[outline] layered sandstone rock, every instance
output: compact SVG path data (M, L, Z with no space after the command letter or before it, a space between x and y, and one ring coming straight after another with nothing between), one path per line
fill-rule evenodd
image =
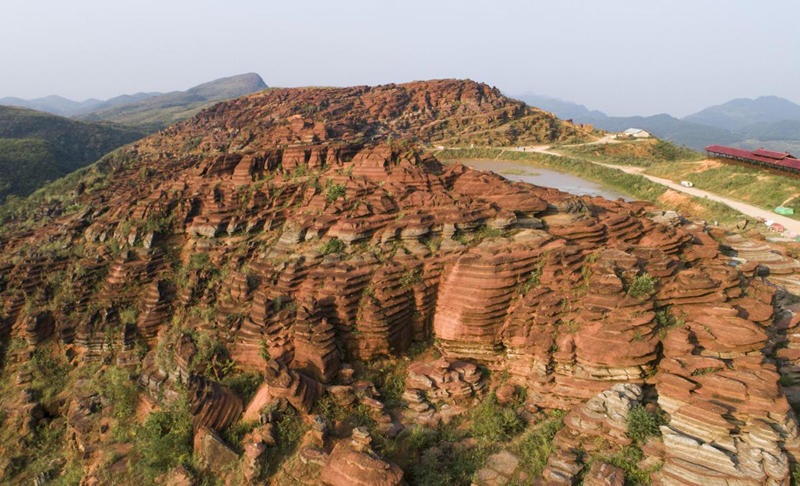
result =
M271 360L267 365L265 372L265 381L269 388L269 394L274 398L283 398L287 400L298 410L306 413L310 411L314 403L321 393L322 389L320 383L298 372L291 370L277 361Z
M189 379L187 386L189 394L189 405L194 418L193 423L195 430L204 427L215 430L222 430L238 420L243 410L241 399L224 386L198 375L192 375Z
M441 420L448 420L455 415L463 414L467 407L485 394L487 387L486 381L479 369L473 364L461 361L451 362L443 358L429 363L421 362L415 363L408 368L403 398L408 404L405 413L406 421L413 423L436 423Z
M124 366L142 386L136 420L187 391L194 424L208 442L240 418L263 423L241 445L244 457L231 462L253 481L275 441L269 410L295 411L312 431L281 470L289 478L313 478L314 471L331 484L398 484L403 471L374 454L362 430L342 441L349 427L322 430L310 415L324 389L344 410L359 408L379 432L392 437L405 421L433 424L462 414L486 395L489 379L508 378L496 393L499 402L516 404L516 390L526 389L525 417L540 407L569 410L544 476L548 484L567 483L580 474L593 440L613 451L630 443L625 433L625 414L641 400L665 410L664 446L643 445L643 455L665 463L654 479L662 484L784 484L798 452L797 420L786 396L799 404L800 333L786 294L770 286L794 280L797 263L765 246L734 237L726 243L736 254L728 258L704 227L654 212L647 204L582 197L508 180L456 164L446 166L408 142L508 144L560 141L584 135L585 130L501 96L498 91L478 83L446 80L369 88L272 90L212 106L192 119L114 153L80 176L87 190L42 201L38 218L10 220L0 242L0 336L25 349L8 353L8 367L39 350L63 358L68 375L82 373L87 363ZM78 449L88 450L97 435L93 416L111 414L96 407L95 399L67 389L49 400L47 415L34 412L34 401L25 402L30 426L65 415ZM444 359L418 358L408 364L402 405L386 401L346 363L402 358L430 339ZM253 384L265 378L243 415L242 397L219 381L241 379L246 371ZM619 471L598 461L585 474L587 484L618 484ZM518 470L491 463L485 475L519 479Z
M343 440L336 444L327 459L327 463L320 473L320 478L324 484L332 486L394 486L402 484L403 472L398 466L380 459L372 450L369 434L366 429L359 428L354 429L351 441Z
M582 469L586 454L605 454L609 447L620 447L630 445L631 441L626 432L629 414L634 407L639 406L643 392L640 386L632 384L618 384L593 397L585 403L574 408L564 419L565 428L558 431L553 441L554 452L550 456L542 476L547 484L555 484L564 485L573 484ZM612 468L604 468L608 473L610 478L616 477L615 481L624 481L625 474ZM587 473L588 478L599 475L597 468L593 466ZM603 445L605 441L610 441L614 446ZM596 477L590 481L599 481L603 477Z

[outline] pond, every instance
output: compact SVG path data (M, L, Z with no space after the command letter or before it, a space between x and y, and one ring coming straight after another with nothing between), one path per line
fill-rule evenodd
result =
M570 174L553 170L529 166L512 162L483 159L474 159L462 160L452 160L452 163L461 163L469 167L479 170L490 170L510 180L529 183L541 186L556 188L563 191L578 195L600 196L608 199L615 200L619 198L629 201L631 198L595 182Z

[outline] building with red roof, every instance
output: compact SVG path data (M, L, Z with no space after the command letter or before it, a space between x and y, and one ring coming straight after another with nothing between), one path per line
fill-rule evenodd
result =
M800 160L788 153L771 151L762 148L752 151L718 145L712 145L705 147L708 157L710 157L734 160L764 168L775 169L800 174Z

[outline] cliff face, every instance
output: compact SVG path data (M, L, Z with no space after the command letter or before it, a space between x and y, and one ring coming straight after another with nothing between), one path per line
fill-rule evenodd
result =
M498 140L522 144L583 136L583 130L506 98L484 84L449 80L374 87L272 90L216 106L112 156L82 175L76 190L38 210L47 217L30 229L19 221L0 238L0 324L5 346L3 406L17 405L4 419L4 444L44 427L66 427L65 443L78 453L86 478L103 482L102 470L128 463L164 469L178 464L148 460L145 438L154 420L182 402L189 413L196 467L251 480L271 475L275 481L338 484L399 484L404 471L380 456L391 456L384 437L403 437L402 428L466 417L493 389L498 402L518 401L517 414L533 423L538 409L570 409L543 474L547 484L570 484L584 467L602 480L602 468L593 461L633 445L625 425L628 415L642 408L661 418L660 438L637 444L646 467L663 464L653 478L661 484L703 484L737 478L742 484L785 484L800 447L796 418L781 387L776 355L784 375L794 370L793 333L798 321L759 277L756 263L736 268L702 226L660 224L645 204L573 196L556 190L518 183L458 165L444 166L413 144ZM96 376L120 376L137 385L126 389L133 409L125 416L115 406L121 393L94 386ZM389 356L414 358L394 390L384 375L366 371ZM24 478L34 466L5 449L3 471L10 478ZM45 357L66 367L58 383L45 382L36 366ZM106 432L121 417L144 424L133 437ZM301 417L309 430L302 438L286 433L290 417ZM167 481L188 480L189 471L173 468ZM242 386L244 377L254 377L258 390ZM432 343L441 358L419 350ZM252 422L248 435L231 432ZM50 475L65 467L48 465Z

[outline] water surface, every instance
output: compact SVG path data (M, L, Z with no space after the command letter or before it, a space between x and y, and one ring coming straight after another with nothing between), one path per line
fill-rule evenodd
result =
M461 163L469 167L480 170L490 170L510 180L529 183L541 186L556 188L563 191L578 195L600 196L612 200L622 198L628 202L631 198L598 183L570 174L554 170L529 166L512 162L500 161L488 159L460 159L451 161L455 163Z

